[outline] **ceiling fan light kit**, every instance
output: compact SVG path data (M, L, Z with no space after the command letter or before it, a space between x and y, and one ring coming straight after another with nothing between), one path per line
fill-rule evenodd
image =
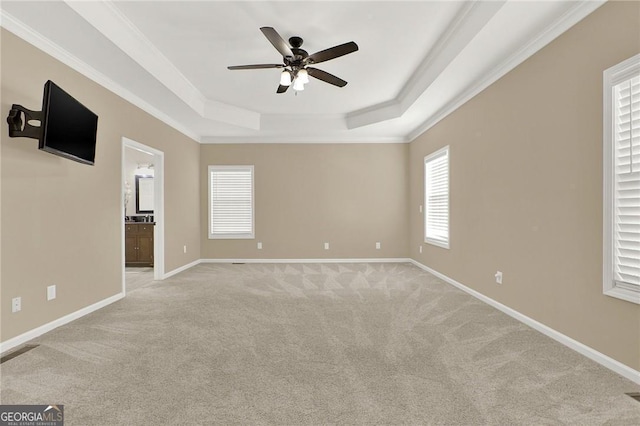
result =
M259 64L251 65L229 66L228 70L238 70L282 68L279 85L276 93L285 93L289 86L293 86L294 91L304 91L304 85L309 82L309 76L339 87L344 87L347 82L325 71L308 66L327 61L357 51L359 46L353 41L329 48L310 55L302 49L303 39L297 36L290 37L288 45L273 27L261 27L261 31L270 42L283 57L283 64Z
M300 69L297 74L297 79L298 79L304 84L305 84L309 83L309 79L307 70L303 68L304 69Z
M293 89L296 91L303 91L304 89L304 85L303 81L297 78L297 79L294 80L293 85Z
M290 71L286 70L283 70L281 74L280 85L284 86L288 86L292 84L292 79Z

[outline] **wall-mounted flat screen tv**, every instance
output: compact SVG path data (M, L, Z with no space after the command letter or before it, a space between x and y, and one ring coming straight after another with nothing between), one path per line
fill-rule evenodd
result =
M85 164L93 165L95 160L97 126L98 116L50 80L45 83L44 90L41 127L42 132L39 144L39 149Z

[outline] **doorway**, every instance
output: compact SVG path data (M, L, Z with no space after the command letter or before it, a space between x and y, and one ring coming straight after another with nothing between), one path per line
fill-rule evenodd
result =
M140 286L146 277L150 278L152 269L153 280L162 280L164 276L164 153L156 149L124 137L122 137L122 178L121 182L122 194L122 236L122 292L126 294L127 278L130 278L131 286ZM138 222L151 225L153 238L153 257L152 266L139 268L140 275L126 273L134 270L125 266L128 261L126 254L128 249L125 232L125 217L129 223ZM140 184L144 179L145 185Z

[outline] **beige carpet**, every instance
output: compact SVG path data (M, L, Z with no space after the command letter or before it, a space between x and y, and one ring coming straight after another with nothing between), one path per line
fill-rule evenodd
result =
M129 292L127 298L33 341L41 346L2 364L0 400L4 404L65 404L66 425L353 424L532 425L640 425L640 404L624 393L640 391L636 385L409 264L372 264L200 265L162 282L149 282Z
M153 279L153 273L154 269L151 267L126 267L125 270L126 294L146 284L150 283Z

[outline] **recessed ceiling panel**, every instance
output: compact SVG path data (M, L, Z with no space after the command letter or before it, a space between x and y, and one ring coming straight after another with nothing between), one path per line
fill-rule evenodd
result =
M186 2L120 2L114 3L138 29L208 98L263 113L280 114L325 114L345 113L395 98L422 59L429 51L460 7L460 3L449 2ZM286 41L291 35L304 38L303 49L311 53L353 40L359 45L359 51L315 66L348 81L346 88L338 88L314 79L297 97L292 91L276 96L280 73L277 69L229 71L226 66L262 63L282 63L282 58L260 31L261 26L273 26Z
M5 0L0 3L3 13L1 25L192 138L205 142L404 142L416 136L603 4L603 0L530 2L514 0L492 2L418 1L116 1L69 2L57 1L32 2ZM281 72L277 69L230 71L226 66L262 63L278 63L283 60L259 29L264 26L274 27L285 39L296 35L305 39L302 48L311 53L353 40L360 46L358 51L315 66L349 82L343 89L312 78L303 91L275 94Z

